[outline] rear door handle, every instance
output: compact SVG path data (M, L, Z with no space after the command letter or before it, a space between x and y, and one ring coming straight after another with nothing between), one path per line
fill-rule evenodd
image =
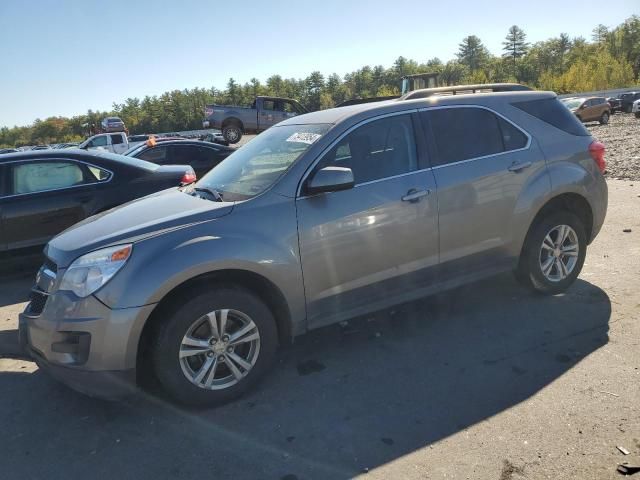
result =
M430 190L423 190L411 189L401 199L402 201L414 203L418 201L423 197L427 196L430 194Z
M528 162L515 162L511 164L507 169L511 172L518 172L527 168L531 166L532 162L530 161L526 161Z

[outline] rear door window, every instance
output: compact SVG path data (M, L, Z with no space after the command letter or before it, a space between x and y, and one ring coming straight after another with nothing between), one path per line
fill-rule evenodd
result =
M160 164L168 163L167 147L165 146L157 146L144 151L136 157L150 162Z
M503 136L497 116L487 110L478 108L444 108L424 111L421 114L426 121L424 125L430 125L434 140L437 153L434 166L443 165L465 160L487 156L503 152L504 148Z
M87 183L83 169L77 164L72 162L56 161L29 162L28 163L16 164L11 165L12 187L12 193L15 195L62 189L84 184Z
M94 147L107 146L107 136L99 136L90 141L87 145L88 148Z
M275 110L275 102L272 100L263 100L262 109L265 110Z

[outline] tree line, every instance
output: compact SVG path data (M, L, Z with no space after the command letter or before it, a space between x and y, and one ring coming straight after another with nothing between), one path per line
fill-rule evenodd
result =
M436 57L423 63L400 56L391 67L377 66L365 66L341 77L335 73L325 77L319 70L302 79L284 78L278 74L270 76L263 84L256 77L241 85L231 77L223 90L212 87L168 91L158 96L146 96L141 99L128 97L123 103L114 103L111 111L92 111L72 117L51 117L43 120L38 119L30 126L0 128L0 146L15 146L76 141L84 137L90 124L98 125L105 116L120 116L132 133L166 132L200 129L205 105L210 103L244 105L249 105L257 95L272 95L297 99L309 110L330 108L348 99L396 95L400 94L400 76L428 72L438 73L440 85L498 82L518 82L541 90L552 90L558 93L571 93L625 87L637 84L640 76L640 16L633 15L615 28L599 25L594 28L590 41L582 37L571 38L564 33L544 41L529 44L525 31L515 24L509 28L504 40L502 55L492 55L477 36L471 34L462 40L455 58L445 62Z

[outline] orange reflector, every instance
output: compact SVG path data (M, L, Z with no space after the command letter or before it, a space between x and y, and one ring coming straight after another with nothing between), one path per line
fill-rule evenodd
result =
M115 252L111 255L111 261L114 262L127 260L130 255L132 248L131 246L127 246Z
M146 145L150 147L154 147L156 144L157 143L155 137L151 136L146 142Z

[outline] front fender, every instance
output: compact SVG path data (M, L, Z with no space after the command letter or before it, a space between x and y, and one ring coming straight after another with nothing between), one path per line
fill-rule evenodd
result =
M173 289L187 281L204 274L218 272L222 270L240 270L260 275L273 284L279 289L288 305L294 327L303 329L306 312L302 272L299 257L295 203L289 199L276 195L265 196L259 204L246 203L235 207L233 215L153 237L135 243L130 260L120 272L96 294L97 298L111 308L118 309L159 303Z

